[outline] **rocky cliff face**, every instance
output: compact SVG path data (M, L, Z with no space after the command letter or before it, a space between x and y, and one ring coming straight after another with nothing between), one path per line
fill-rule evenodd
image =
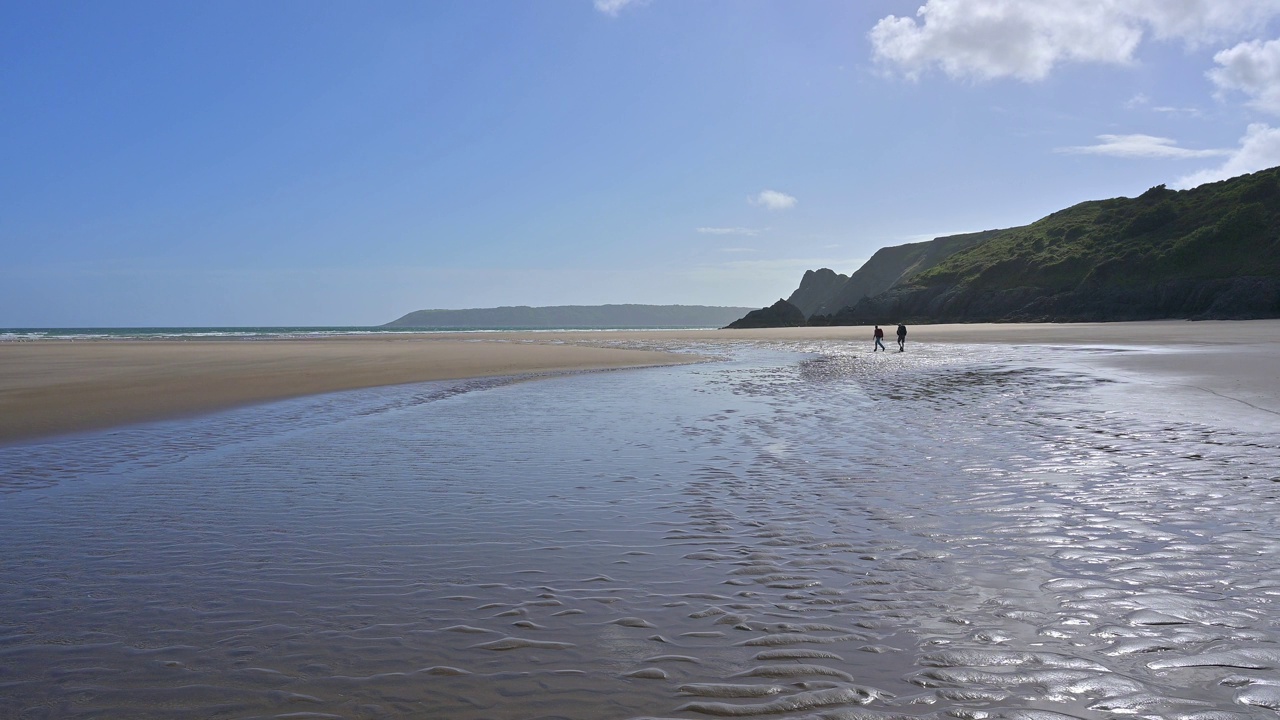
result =
M805 316L801 310L784 299L779 299L776 303L769 307L754 311L728 325L727 329L741 329L803 326L807 323Z
M839 274L828 268L806 271L797 289L787 298L787 302L795 306L807 317L813 314L841 289L849 279L847 275Z
M872 297L888 290L905 279L934 266L956 253L975 246L1001 231L989 231L942 237L929 241L884 248L878 251L841 286L821 301L808 315L827 315L856 304L865 297Z
M837 273L828 268L806 271L799 286L786 301L807 319L803 324L832 324L835 320L832 316L842 309L854 306L864 298L882 293L908 277L930 268L954 254L984 241L1000 231L987 231L939 238L929 241L885 248L881 249L859 269L849 276ZM762 315L754 315L753 323L766 322L762 318L786 318L789 323L792 315L767 312ZM749 327L772 327L781 325L753 324Z

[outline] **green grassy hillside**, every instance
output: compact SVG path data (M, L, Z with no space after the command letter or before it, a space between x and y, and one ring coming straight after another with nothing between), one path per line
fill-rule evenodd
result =
M839 312L839 320L849 322L888 322L887 315L914 321L1069 320L1143 319L1161 317L1259 317L1280 315L1280 172L1277 168L1179 192L1158 185L1137 197L1086 202L1058 212L1029 225L996 232L990 238L904 280L885 292Z
M1176 193L1158 185L1134 199L1125 198L1088 202L1063 210L1027 226L1003 231L983 244L956 254L912 279L909 284L966 283L1002 288L1029 284L1059 291L1073 288L1091 277L1118 282L1143 283L1153 275L1198 278L1228 277L1260 271L1269 275L1280 274L1280 185L1280 169Z

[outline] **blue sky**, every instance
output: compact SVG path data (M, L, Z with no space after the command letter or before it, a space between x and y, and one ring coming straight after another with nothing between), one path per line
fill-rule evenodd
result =
M274 1L46 3L0 0L0 326L377 325L416 309L512 305L638 303L764 306L791 292L806 268L851 272L879 248L946 234L1024 224L1083 200L1136 195L1159 182L1182 188L1280 164L1280 0L807 0L602 0L379 2Z

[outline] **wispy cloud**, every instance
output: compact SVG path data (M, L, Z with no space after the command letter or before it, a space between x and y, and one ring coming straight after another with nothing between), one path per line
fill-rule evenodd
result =
M1137 93L1124 104L1127 109L1132 109L1141 108L1149 106L1151 101L1149 96L1144 93Z
M869 33L875 60L913 79L929 69L938 68L951 77L983 80L1010 77L1029 82L1043 80L1059 65L1071 63L1130 64L1137 49L1148 35L1160 40L1180 40L1190 45L1241 37L1245 33L1264 29L1268 21L1280 15L1280 0L1191 1L1135 0L1120 2L1106 0L928 0L917 10L915 18L890 15L880 20Z
M756 248L736 247L727 247L725 248L720 248L720 252L733 253L754 253L759 252Z
M1196 107L1181 107L1152 105L1151 98L1144 93L1138 93L1125 103L1124 107L1131 110L1144 109L1153 112L1165 114L1195 116L1200 116L1202 113L1201 109Z
M758 235L763 231L760 229L741 227L700 227L695 230L701 234L728 236L749 236L753 237Z
M1179 147L1174 139L1141 134L1118 135L1107 134L1098 136L1100 143L1093 145L1058 148L1055 152L1075 154L1089 154L1128 158L1156 158L1179 159L1200 158L1231 155L1233 151L1225 149L1192 149Z
M748 200L753 204L763 206L770 210L785 210L794 207L798 202L797 198L786 193L769 189L766 189L754 197Z
M1274 128L1262 123L1250 124L1241 140L1240 148L1228 153L1229 157L1220 167L1203 170L1179 179L1175 185L1180 188L1190 188L1209 182L1223 180L1280 165L1280 128Z
M646 3L649 0L594 0L594 5L595 9L603 13L612 17L617 17L623 10L629 6L634 6Z

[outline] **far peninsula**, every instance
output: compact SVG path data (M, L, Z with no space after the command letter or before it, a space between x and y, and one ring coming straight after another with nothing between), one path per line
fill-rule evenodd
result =
M383 326L387 328L523 330L543 329L659 329L712 328L722 327L750 310L746 307L682 305L607 304L591 306L579 305L555 306L507 306L491 308L456 309L431 309L414 311Z

